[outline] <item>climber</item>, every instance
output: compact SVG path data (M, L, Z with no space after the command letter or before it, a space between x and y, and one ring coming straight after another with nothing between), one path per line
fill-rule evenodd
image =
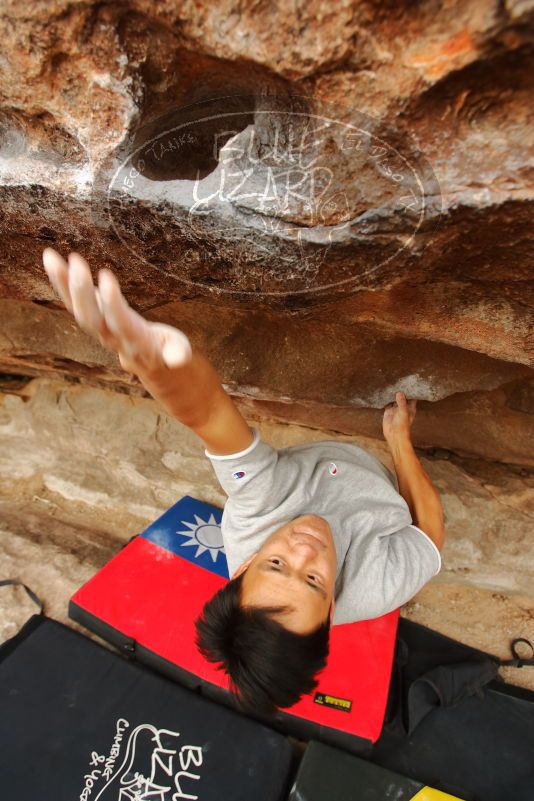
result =
M229 676L229 683L242 708L267 713L290 706L317 685L316 675L327 663L330 626L378 617L406 604L441 568L441 552L445 536L440 496L422 467L411 442L411 428L417 405L400 391L383 412L383 432L395 470L395 474L365 450L349 442L326 440L276 449L263 440L257 427L250 427L224 389L214 368L182 331L165 324L147 321L126 303L113 272L101 268L95 288L87 262L78 253L70 253L67 263L55 250L46 247L42 260L51 283L82 329L118 354L122 368L138 377L150 394L173 416L199 436L218 479L227 495L221 527L231 580L205 604L196 626L198 648L208 660L219 663Z

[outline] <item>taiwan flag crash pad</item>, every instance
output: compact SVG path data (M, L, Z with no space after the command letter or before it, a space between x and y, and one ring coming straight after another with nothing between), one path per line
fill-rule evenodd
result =
M229 579L220 526L223 510L186 495L127 545L71 598L69 609L70 616L130 655L182 683L224 703L233 704L226 675L204 659L196 648L194 623L206 601ZM288 733L304 739L312 738L363 753L368 752L381 733L388 697L399 612L395 610L380 618L331 627L329 663L322 673L317 689L289 709L280 711L272 723Z

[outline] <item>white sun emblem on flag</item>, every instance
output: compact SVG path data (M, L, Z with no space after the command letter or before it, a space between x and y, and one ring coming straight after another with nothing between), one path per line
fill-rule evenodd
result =
M196 524L185 521L181 521L184 525L188 526L190 530L184 531L177 531L176 533L184 536L191 537L188 541L181 543L180 547L191 546L198 546L194 557L198 557L208 550L214 563L217 561L218 552L224 553L224 548L220 526L216 521L212 512L207 522L201 519L198 515L194 514Z

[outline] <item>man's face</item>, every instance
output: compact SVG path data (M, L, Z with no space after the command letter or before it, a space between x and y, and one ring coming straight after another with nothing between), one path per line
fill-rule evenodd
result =
M320 516L309 514L295 519L276 530L266 541L260 550L235 572L233 578L245 571L242 587L242 602L244 606L262 607L287 605L290 609L273 617L285 627L297 633L309 633L326 621L333 614L336 571L336 554L331 529L326 520Z

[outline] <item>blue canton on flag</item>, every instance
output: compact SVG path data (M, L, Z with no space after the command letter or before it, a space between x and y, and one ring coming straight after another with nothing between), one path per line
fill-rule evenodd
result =
M220 524L222 517L222 509L188 496L184 496L139 535L165 549L212 572L228 579L229 575Z

